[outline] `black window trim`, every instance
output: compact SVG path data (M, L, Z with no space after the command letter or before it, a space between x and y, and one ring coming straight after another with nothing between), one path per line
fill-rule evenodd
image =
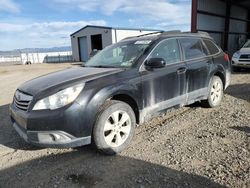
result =
M211 55L216 55L220 53L221 53L222 49L221 51L221 47L220 49L217 44L211 39L206 38L202 38L202 40L204 44L208 50L208 51L210 54ZM217 53L211 54L210 51L207 46L204 40L210 41L217 49L219 51Z
M182 51L183 55L183 60L186 62L194 60L203 59L207 57L207 55L206 55L199 57L188 59L186 59L184 50L181 44L180 38L181 39L198 39L200 41L200 45L203 45L201 44L202 42L202 38L200 37L181 37L178 39L181 46ZM202 46L200 46L202 51L203 51Z
M212 39L200 37L198 36L189 36L191 37L185 36L178 36L176 37L171 37L164 39L157 43L143 61L139 67L139 72L142 72L146 70L144 65L145 63L148 59L151 54L158 45L163 42L168 40L175 39L176 39L178 44L181 58L181 61L174 63L170 64L166 64L166 67L182 63L185 63L191 61L195 61L206 58L212 58L214 56L218 55L222 52L221 48L218 47L213 41ZM204 43L203 39L209 40L214 43L216 47L219 50L218 53L214 54L212 54L205 56L191 59L187 60L185 60L185 57L182 46L181 47L180 39L182 39L184 38L191 39L189 38L200 39L202 43L203 41ZM205 47L207 48L206 44ZM210 53L209 50L208 52Z
M190 59L186 60L185 57L182 46L181 48L183 55L183 62L195 61L198 60L206 58L210 58L214 56L218 55L222 52L221 48L218 47L213 41L212 39L200 37L198 36L193 36L189 37L185 36L183 37L179 37L177 38L178 40L184 38L190 39L191 38L199 39L203 41L204 39L209 40L214 43L216 47L219 51L217 51L219 52L215 54L211 54L206 56Z
M206 52L204 52L208 54L206 56L212 55L209 50L205 44L204 40L205 39L201 38L201 45L203 46L202 49L204 49L205 47Z

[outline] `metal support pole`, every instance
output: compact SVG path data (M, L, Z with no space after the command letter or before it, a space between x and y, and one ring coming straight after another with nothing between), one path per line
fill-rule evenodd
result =
M198 0L192 0L192 8L191 23L191 32L197 32L197 16L198 4Z
M226 1L226 15L225 19L224 34L224 42L223 40L224 44L223 47L224 49L222 50L227 51L228 49L228 42L229 36L230 22L231 6L231 1Z

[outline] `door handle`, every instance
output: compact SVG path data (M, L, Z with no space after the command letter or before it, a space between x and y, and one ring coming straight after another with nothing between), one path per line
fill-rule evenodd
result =
M182 74L186 72L187 70L187 68L186 67L182 67L178 69L177 70L177 74Z

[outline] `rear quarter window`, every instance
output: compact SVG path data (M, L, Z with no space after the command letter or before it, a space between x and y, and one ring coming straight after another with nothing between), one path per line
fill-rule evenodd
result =
M188 60L203 57L207 56L207 52L205 48L203 47L201 39L197 38L181 38L183 39L179 39L182 47L185 59L186 60Z
M206 39L203 39L204 42L207 47L207 49L208 49L210 54L212 55L216 54L220 51L216 44L210 40Z

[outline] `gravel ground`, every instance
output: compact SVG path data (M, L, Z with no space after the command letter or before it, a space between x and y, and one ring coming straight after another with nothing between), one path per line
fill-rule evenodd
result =
M232 85L227 89L221 106L215 109L201 108L199 103L189 106L172 110L160 117L155 118L137 128L135 137L127 150L116 156L103 156L90 146L73 149L43 149L34 147L27 144L21 139L13 129L8 114L8 105L11 101L16 87L21 83L37 76L58 70L73 67L69 64L60 64L56 65L6 66L0 67L0 183L0 188L11 187L126 187L136 187L140 188L149 187L234 187L250 188L250 71L246 71L232 75Z

